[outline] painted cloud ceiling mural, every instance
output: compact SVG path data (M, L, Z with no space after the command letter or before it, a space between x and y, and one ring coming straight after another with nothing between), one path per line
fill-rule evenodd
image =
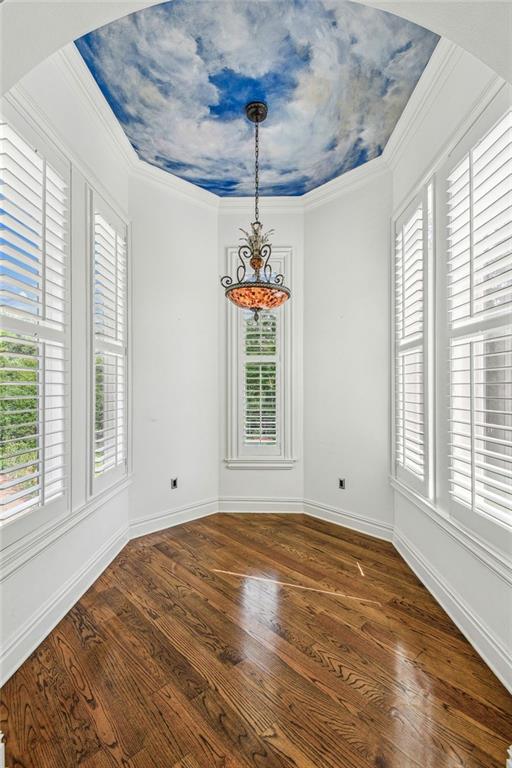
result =
M248 100L265 100L269 106L269 115L261 130L262 155L261 188L264 195L300 195L380 155L439 39L435 34L396 16L345 0L174 0L135 13L109 24L75 41L78 49L140 158L221 196L253 195L253 126L246 120L243 109Z

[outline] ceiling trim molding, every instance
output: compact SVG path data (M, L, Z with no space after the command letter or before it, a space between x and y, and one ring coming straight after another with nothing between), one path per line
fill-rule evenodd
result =
M334 200L382 175L389 173L390 169L383 157L379 156L354 169L353 169L301 196L265 197L260 198L260 210L275 214L281 214L302 213ZM222 215L251 212L254 206L253 197L221 197L218 211Z
M411 95L384 149L383 157L392 169L396 166L405 147L416 132L430 109L438 94L465 52L460 47L445 39L440 39L427 65Z
M147 183L164 187L170 193L181 199L191 202L191 201L203 207L218 211L222 198L196 185L169 172L152 165L136 156L135 162L130 166L131 178Z
M400 217L409 204L412 195L416 194L444 164L453 150L502 90L508 88L512 88L505 80L493 72L489 80L475 100L469 112L466 112L463 118L454 130L446 139L439 148L434 159L427 162L412 191L406 192L394 207L393 220Z
M344 173L338 177L304 194L301 199L304 201L304 210L307 211L333 201L350 191L362 186L379 177L390 173L390 169L382 155L369 161L364 164Z
M180 197L217 209L222 214L249 211L253 203L251 197L221 197L171 173L140 159L131 144L74 44L70 43L54 55L56 65L65 77L73 82L106 129L117 151L127 164L132 176L146 182L161 185ZM393 143L398 127L402 137L399 143L409 134L411 121L425 101L425 91L434 91L438 79L446 65L448 59L457 53L462 56L462 48L441 39L434 52L388 142L382 155L359 166L300 196L261 197L261 209L274 213L302 213L331 201L389 171L389 145ZM409 116L404 120L405 112Z
M113 146L124 161L131 168L138 159L137 155L118 121L112 111L99 87L89 71L74 43L70 43L54 54L53 58L56 67L62 75L79 93L98 118L111 138Z
M304 211L304 200L303 196L267 196L259 198L259 207L261 211L271 214L291 214L296 213L301 215ZM254 213L254 197L245 196L243 197L219 197L219 212L221 215L240 214L249 214L249 217Z
M23 119L39 134L48 140L62 153L75 169L81 173L109 203L118 215L125 220L129 219L128 211L120 205L119 201L115 199L111 191L107 188L102 180L86 160L76 154L70 147L66 139L56 130L52 121L21 85L17 84L2 98L5 104ZM128 173L125 163L121 163L121 167Z
M442 88L465 52L460 47L442 37L415 88L387 143L382 155L300 196L262 197L260 203L261 209L269 213L282 214L300 214L326 204L363 185L394 170L407 146L414 137ZM171 173L140 159L131 144L74 44L70 43L52 56L52 63L103 126L115 152L128 171L131 179L158 185L180 198L217 211L223 215L249 212L253 205L252 197L221 197ZM19 104L22 109L38 116L44 124L51 126L51 121L21 86L17 84L6 98ZM62 138L54 130L49 132L58 146L63 146ZM80 168L87 164L68 153L74 164ZM100 181L87 166L85 175ZM502 82L501 78L494 76L493 80Z
M93 111L104 127L112 141L113 146L126 165L132 177L148 182L166 186L169 191L186 200L192 200L209 208L218 208L220 197L184 179L180 178L149 163L140 159L83 60L74 43L70 43L54 55L55 65L65 78L71 83Z

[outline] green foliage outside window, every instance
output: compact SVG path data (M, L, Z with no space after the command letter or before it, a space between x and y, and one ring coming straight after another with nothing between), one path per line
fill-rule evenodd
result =
M0 476L2 483L26 477L26 481L9 488L9 493L16 493L33 487L35 492L39 484L38 474L40 433L39 426L39 345L4 331L0 331ZM20 502L14 500L13 505Z

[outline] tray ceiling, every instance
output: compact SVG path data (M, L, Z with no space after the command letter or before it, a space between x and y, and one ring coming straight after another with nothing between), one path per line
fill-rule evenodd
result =
M175 0L134 13L78 39L75 44L140 159L222 196L244 196L253 194L253 126L247 122L242 109L248 101L260 99L269 102L269 117L261 129L262 159L261 185L263 195L300 195L380 155L439 39L435 34L396 16L356 3L339 0Z

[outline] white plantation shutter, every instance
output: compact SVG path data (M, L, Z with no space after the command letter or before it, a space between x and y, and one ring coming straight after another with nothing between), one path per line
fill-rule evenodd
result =
M293 303L289 302L276 310L260 312L259 319L255 321L252 312L239 309L230 302L226 302L227 362L227 391L226 464L229 469L287 469L294 466L293 445L293 348L292 323ZM292 249L286 246L275 246L271 258L273 272L286 274L291 285ZM239 262L238 248L233 247L226 250L226 267L228 272L235 273Z
M512 113L508 113L489 133L453 164L448 175L448 302L450 369L450 493L455 503L479 512L503 519L510 518L512 511L512 187Z
M0 519L58 501L64 508L68 478L68 432L69 428L68 367L69 356L68 337L69 165L58 155L44 156L32 148L6 124L1 124L0 132L0 310L2 317L0 336Z
M428 477L427 392L427 350L426 346L428 270L432 237L432 188L430 184L413 202L395 225L395 271L394 275L395 339L395 451L396 473L399 478L421 492L426 493Z
M254 320L253 313L245 311L242 315L243 333L244 416L243 427L243 438L246 445L276 446L278 439L277 387L278 379L278 352L277 315L272 312L261 312L258 321Z
M93 232L92 305L93 343L93 491L113 481L126 472L127 420L127 238L126 225L97 197L93 196L92 228Z

